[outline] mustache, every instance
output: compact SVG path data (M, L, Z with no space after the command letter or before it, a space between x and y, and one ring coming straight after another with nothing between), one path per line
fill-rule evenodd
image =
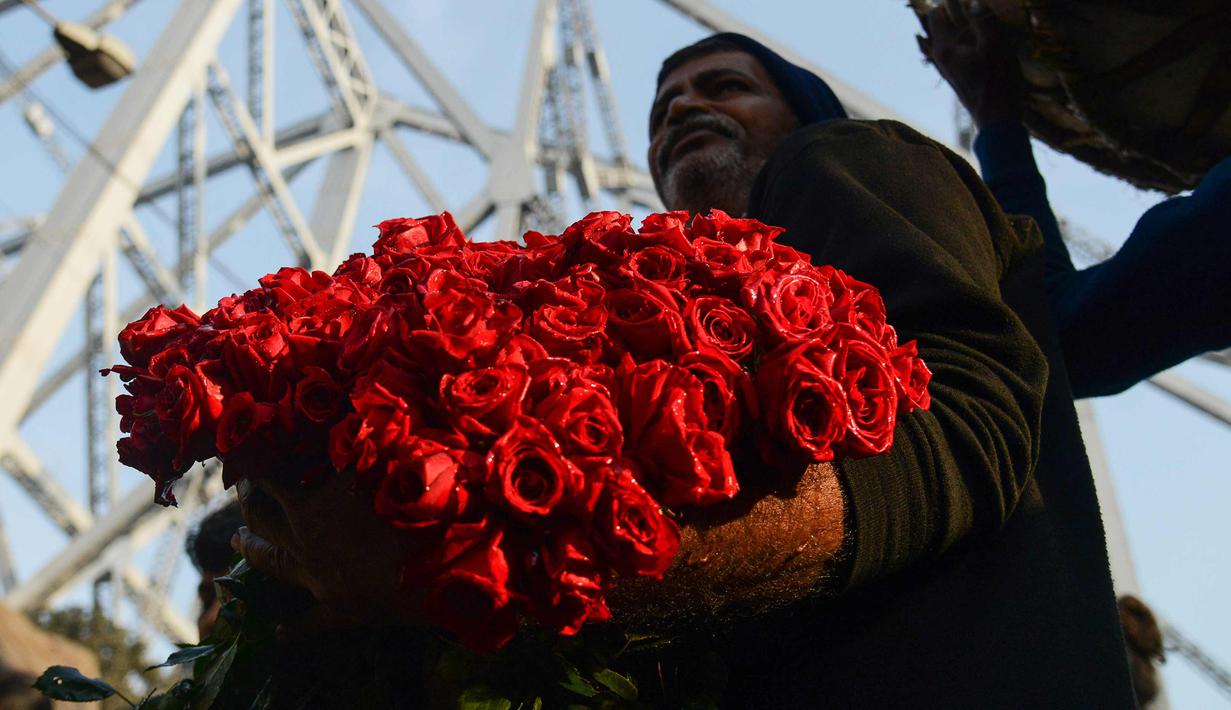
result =
M698 113L687 118L677 125L669 128L663 143L655 158L658 169L660 174L665 173L669 157L679 142L692 133L699 130L709 130L729 138L737 138L739 131L738 125L733 119L715 114L702 114Z

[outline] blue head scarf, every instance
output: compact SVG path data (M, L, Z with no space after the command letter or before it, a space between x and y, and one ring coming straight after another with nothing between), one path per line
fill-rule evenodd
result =
M660 87L666 75L689 59L705 52L706 45L724 45L733 46L757 59L767 72L803 126L828 120L847 118L847 113L829 85L814 73L792 63L756 40L741 34L728 32L715 34L676 52L664 61L658 75L657 82Z

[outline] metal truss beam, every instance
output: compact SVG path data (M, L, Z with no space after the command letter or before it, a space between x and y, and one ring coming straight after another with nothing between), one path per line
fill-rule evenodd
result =
M16 609L27 610L39 608L53 602L57 595L105 569L99 561L109 549L116 548L122 540L127 540L134 547L147 540L171 522L172 516L180 514L178 509L162 507L155 502L143 485L139 491L124 497L93 525L73 538L63 551L46 563L40 570L24 581L4 599ZM194 475L215 476L218 470L216 466Z
M191 0L183 3L117 103L117 107L100 130L94 151L71 172L45 223L33 237L39 248L24 250L16 270L0 285L0 301L7 305L0 313L0 391L6 393L0 411L0 432L13 431L37 384L31 373L42 369L81 300L104 251L116 247L116 234L160 148L172 130L195 82L202 73L237 8L239 0Z
M327 265L325 256L273 160L272 151L261 139L255 124L244 105L239 102L231 89L227 72L219 65L214 63L209 66L209 95L217 110L217 114L235 146L236 152L244 157L255 181L258 193L264 198L266 207L288 245L299 258L302 265L320 269Z
M446 200L439 192L431 178L413 157L394 129L390 128L381 132L379 136L402 171L423 197L433 211L440 212L448 209Z
M322 239L322 246L331 264L339 263L345 256L350 243L359 201L366 178L372 150L372 140L368 138L352 148L332 154L327 162L324 177L319 188L311 223L312 231Z
M0 593L6 593L14 588L17 582L16 569L3 516L3 510L0 510Z
M82 348L67 358L58 368L45 376L32 396L22 416L23 421L34 411L40 407L66 383L72 375L86 365L86 350ZM212 253L224 244L261 209L264 200L259 196L253 196L237 208L218 225L208 239L207 253ZM128 322L140 316L150 305L159 300L155 290L151 288L133 299L119 314L119 321ZM289 183L310 163L305 163L284 171L284 179Z
M1158 374L1149 380L1150 384L1186 404L1226 425L1231 426L1231 403L1211 393L1206 389L1178 375L1168 372Z
M418 46L401 28L400 24L386 9L380 0L354 0L354 4L366 15L371 25L384 40L411 73L417 77L467 142L473 145L484 157L491 158L496 148L496 141L490 130L451 83Z
M44 512L53 523L68 535L74 535L91 527L94 521L92 515L61 487L54 477L47 472L37 455L16 434L0 439L0 467L4 468Z

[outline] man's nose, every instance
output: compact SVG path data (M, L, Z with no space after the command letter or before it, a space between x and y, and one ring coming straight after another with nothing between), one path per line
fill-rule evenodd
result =
M673 126L681 123L691 116L708 112L705 102L699 98L685 93L674 97L668 107L666 119L667 126Z

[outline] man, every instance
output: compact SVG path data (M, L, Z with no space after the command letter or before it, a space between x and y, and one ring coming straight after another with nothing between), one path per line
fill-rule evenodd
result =
M1008 221L967 165L934 143L899 124L849 122L823 82L745 37L722 34L681 51L664 63L651 117L650 168L667 207L697 211L715 207L786 227L788 243L879 287L902 339L916 338L933 373L932 409L902 418L890 453L860 461L810 466L779 489L744 494L730 505L687 515L680 556L664 581L618 585L612 599L616 619L658 627L678 619L693 620L693 659L719 655L728 680L722 707L1129 707L1133 705L1094 490L1043 296L1038 232ZM305 561L245 531L238 544L250 562L328 594L329 583ZM276 512L295 524L312 518L285 504ZM661 674L665 706L676 706L668 673ZM270 505L269 494L249 492L249 506Z
M845 121L799 85L824 85L745 36L719 35L680 51L664 63L651 116L650 167L667 207L698 210L710 205L786 227L788 243L879 287L903 338L918 338L922 354L934 371L932 410L906 416L896 430L894 448L885 456L810 470L795 493L758 517L754 512L739 521L771 548L798 535L799 520L811 520L820 541L833 540L832 527L840 519L843 535L812 578L835 600L800 604L745 624L731 645L733 706L912 707L1130 707L1133 703L1093 487L1043 292L1040 238L1024 223L1011 224L962 160L902 125ZM807 592L774 575L779 600ZM772 568L781 558L744 556L744 568ZM724 595L739 599L739 576L726 575ZM840 482L838 499L814 493L833 479Z
M206 516L186 540L186 551L201 577L197 590L199 609L197 623L200 639L206 638L212 630L221 607L214 580L228 574L235 553L230 544L231 538L244 523L238 502L231 502Z

